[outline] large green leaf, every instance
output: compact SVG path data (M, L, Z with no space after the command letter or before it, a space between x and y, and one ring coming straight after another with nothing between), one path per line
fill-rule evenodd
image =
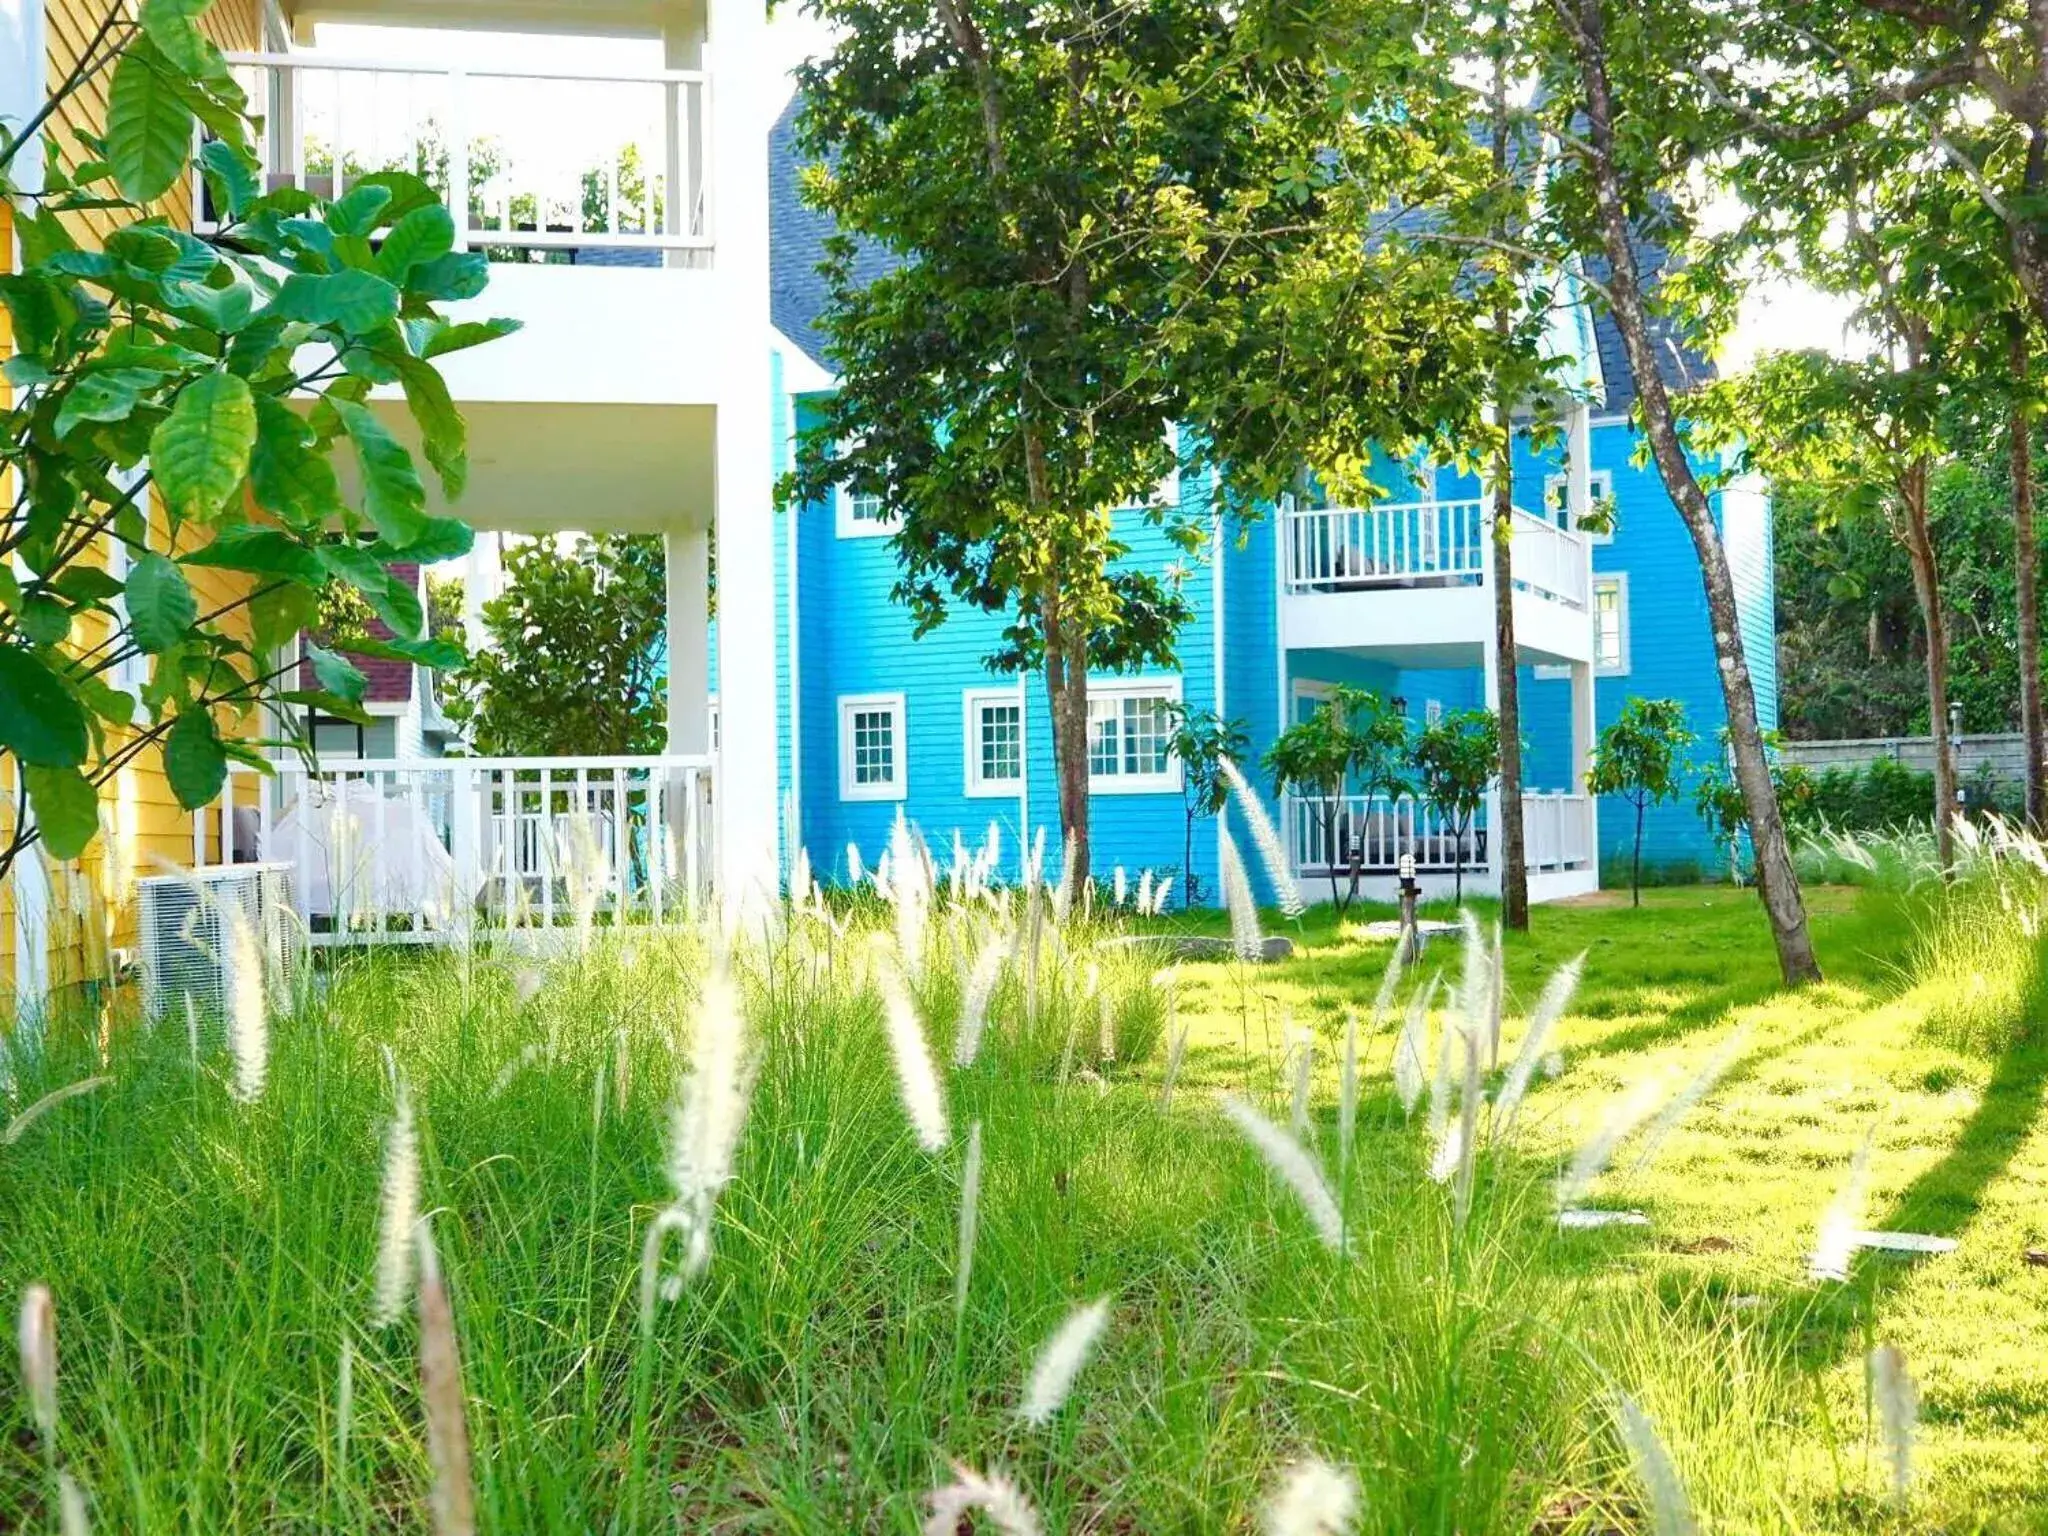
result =
M216 198L231 216L238 218L260 194L260 186L253 168L235 148L223 140L215 139L204 145L197 158Z
M420 263L435 259L453 249L455 231L453 217L445 206L438 203L413 210L398 221L384 241L376 259L379 271L394 283L404 286L411 271Z
M280 400L267 395L256 397L258 434L251 461L251 483L259 505L266 510L303 525L318 524L343 508L336 474L327 457L312 446L313 432L303 418Z
M368 407L327 396L339 416L355 448L365 487L365 508L384 540L398 550L407 549L427 532L424 488L405 448Z
M252 596L249 605L253 644L258 653L269 654L291 643L318 621L319 592L309 585L287 583L265 585Z
M123 192L136 202L149 203L166 194L185 169L192 142L194 114L172 75L172 67L146 36L131 43L116 66L108 97L106 138L108 157Z
M321 554L332 575L357 587L373 611L398 638L411 638L421 633L425 618L415 583L392 573L378 556L359 545L332 542L322 546Z
M430 363L409 357L398 359L395 366L412 415L421 432L425 456L439 477L444 497L451 502L461 497L466 481L466 425L438 371Z
M386 562L401 559L427 564L459 558L469 553L474 543L474 532L465 522L453 517L427 517L425 521L425 531L402 551L381 542L372 546L372 554Z
M391 189L376 183L367 184L359 181L351 185L345 194L331 203L326 212L326 221L337 236L367 236L374 230L392 199Z
M351 703L360 703L367 688L367 680L364 674L344 657L315 643L309 642L306 649L315 678L323 689Z
M166 736L163 752L165 773L179 804L193 810L211 803L217 797L226 778L228 761L209 710L202 706L182 709Z
M0 743L26 764L47 767L76 767L85 761L89 743L86 713L72 693L40 657L19 646L0 644Z
M390 192L390 201L381 212L386 221L400 221L418 208L441 203L441 194L422 178L410 172L383 169L350 179L354 187L380 187Z
M494 318L481 321L467 321L451 324L441 321L432 322L414 341L415 348L423 358L431 359L478 345L513 333L521 328L522 322L507 318Z
M75 767L43 767L30 765L23 769L23 778L45 848L54 858L65 860L79 858L99 832L99 800L93 784Z
M197 602L178 565L161 554L150 552L141 556L131 568L127 580L125 594L131 632L137 645L150 655L162 652L181 640L197 619Z
M338 328L356 335L372 331L396 318L400 299L399 290L386 280L370 272L349 270L330 274L295 273L284 281L266 313L285 319Z
M329 574L317 551L281 530L252 526L232 526L220 529L210 543L180 557L181 563L192 566L234 570L318 585Z
M141 396L164 382L163 374L141 369L114 368L80 375L66 395L55 420L54 429L59 438L66 437L81 421L108 422L125 420L132 414Z
M157 485L174 510L187 518L204 519L216 512L247 476L257 432L257 416L248 382L236 375L216 372L202 376L181 390L170 415L157 427L151 438L150 455Z
M352 639L349 643L351 653L368 657L411 662L438 670L451 670L462 665L467 658L463 647L450 639L421 637L413 639Z
M475 298L483 292L488 282L488 260L481 252L450 252L416 265L409 277L408 290L436 302Z

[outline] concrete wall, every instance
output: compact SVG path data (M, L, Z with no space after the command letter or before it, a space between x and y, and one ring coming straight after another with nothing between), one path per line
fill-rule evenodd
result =
M1837 768L1860 769L1880 758L1891 759L1917 771L1932 772L1935 758L1932 737L1891 737L1785 742L1780 745L1780 757L1818 773ZM2000 782L2017 783L2025 778L2025 741L2020 734L1966 735L1959 745L1960 770L1965 780L1987 768Z

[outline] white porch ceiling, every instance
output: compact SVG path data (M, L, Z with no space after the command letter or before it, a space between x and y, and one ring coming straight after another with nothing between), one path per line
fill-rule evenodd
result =
M702 31L703 5L697 0L280 0L279 8L301 43L309 41L314 23L332 23L571 34L589 36L660 37L665 31L686 35Z

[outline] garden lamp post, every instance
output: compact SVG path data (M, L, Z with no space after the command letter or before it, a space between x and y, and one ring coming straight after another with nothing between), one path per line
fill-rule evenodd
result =
M1403 963L1414 963L1420 959L1421 946L1417 914L1419 883L1416 877L1416 865L1413 853L1403 853L1399 860L1400 945Z

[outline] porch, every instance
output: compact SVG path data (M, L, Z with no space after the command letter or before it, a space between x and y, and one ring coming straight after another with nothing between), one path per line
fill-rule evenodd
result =
M617 925L694 918L711 891L716 863L712 791L715 767L708 754L637 757L370 760L325 762L316 773L297 762L278 765L274 776L237 766L220 800L193 817L192 865L278 862L292 867L291 898L302 932L313 946L433 943L590 921Z
M1356 871L1366 899L1391 901L1397 894L1403 858L1410 858L1426 896L1449 896L1460 884L1466 892L1497 894L1500 888L1499 846L1493 832L1500 820L1498 791L1489 794L1468 825L1461 829L1439 811L1411 796L1353 795L1338 797L1287 796L1283 808L1286 841L1297 878L1305 883L1327 881L1333 874L1343 883ZM1524 791L1523 801L1525 859L1532 900L1545 901L1598 888L1598 865L1594 800L1584 793Z

